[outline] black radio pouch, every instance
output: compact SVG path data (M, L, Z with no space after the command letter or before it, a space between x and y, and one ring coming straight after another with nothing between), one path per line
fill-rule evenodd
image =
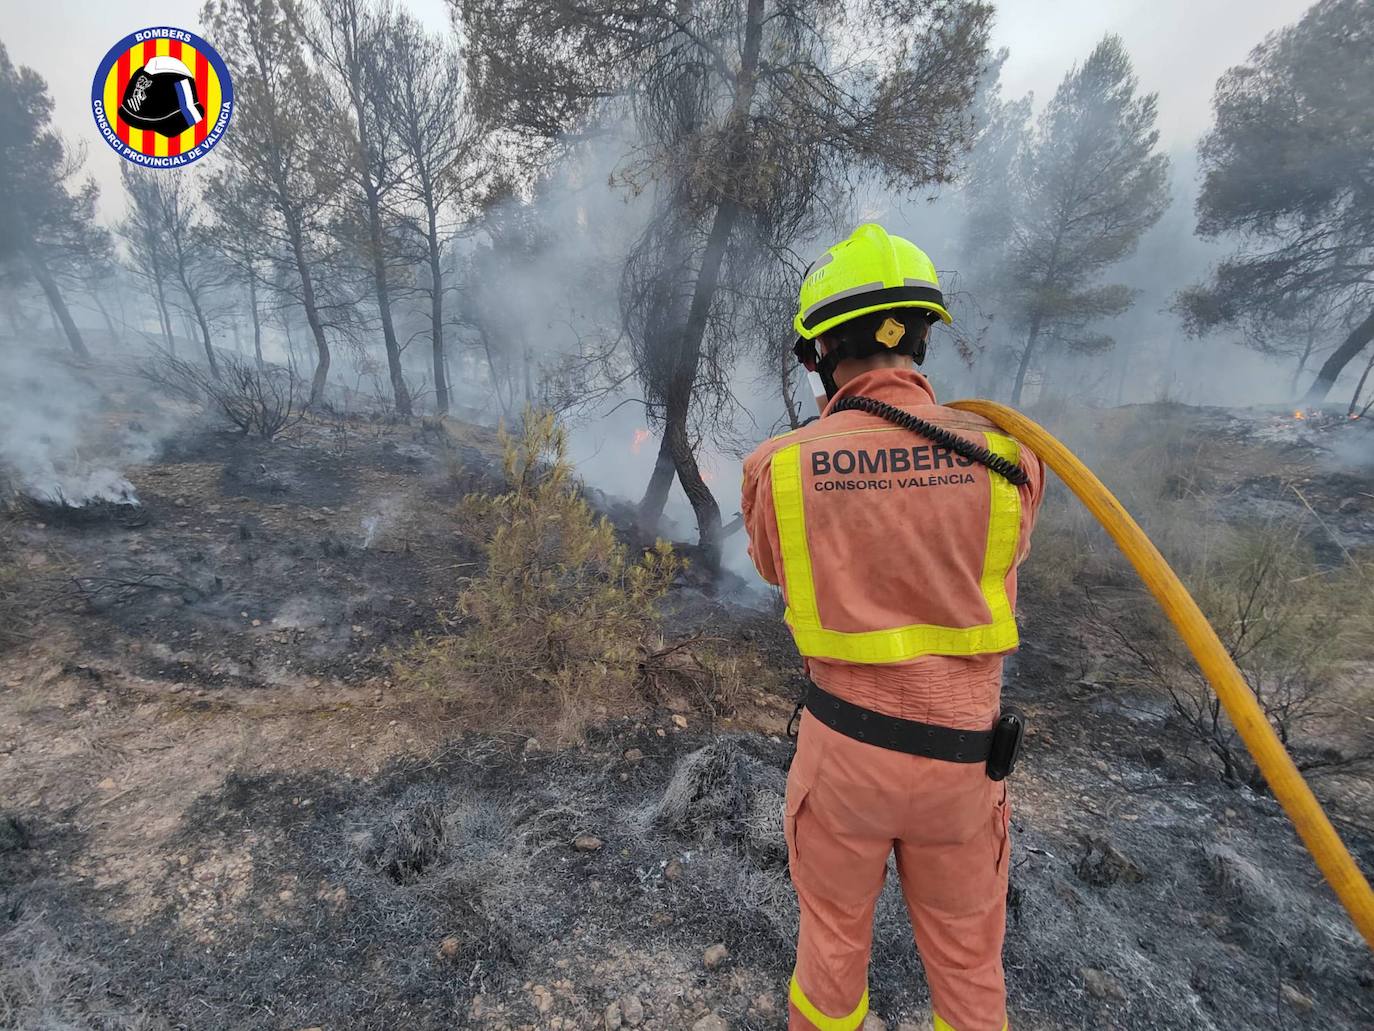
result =
M994 726L986 765L987 775L992 781L1001 781L1013 772L1023 741L1026 723L1025 716L1021 711L1011 707L1004 707L997 722Z

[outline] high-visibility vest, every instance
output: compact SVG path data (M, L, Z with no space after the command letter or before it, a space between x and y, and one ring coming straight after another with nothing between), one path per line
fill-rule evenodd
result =
M974 656L1015 650L1019 640L1014 614L1007 590L1007 578L1015 562L1021 526L1021 498L1017 487L1003 477L978 466L985 475L990 498L979 589L986 606L986 619L969 625L954 626L923 622L844 632L822 624L810 547L826 547L826 541L809 542L807 530L807 504L803 459L814 438L780 448L771 458L770 466L773 501L779 534L787 606L785 617L801 655L861 664L899 663L929 655ZM1015 463L1020 456L1015 439L994 432L984 432L988 450ZM919 614L920 599L912 599L911 610ZM875 431L859 430L842 435L848 437ZM872 548L883 549L883 541L872 541Z

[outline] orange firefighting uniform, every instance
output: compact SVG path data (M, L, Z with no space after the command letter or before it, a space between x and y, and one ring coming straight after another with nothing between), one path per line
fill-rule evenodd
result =
M834 696L888 715L961 729L988 730L998 716L1003 656L1017 645L1014 617L1016 568L1024 558L1044 485L1041 462L982 418L939 406L925 376L906 368L865 372L839 389L822 419L762 444L745 462L742 505L753 561L764 579L783 588L788 620L812 680ZM862 1025L868 1006L867 975L874 909L892 851L930 988L937 1030L1000 1031L1006 1023L1002 952L1010 845L1006 785L987 779L984 764L946 762L872 746L834 731L805 712L788 781L784 821L790 868L800 907L800 932L789 1006L791 1028L849 1031ZM891 403L1020 463L1031 481L1021 488L923 438L861 411L830 413L835 401L855 394Z

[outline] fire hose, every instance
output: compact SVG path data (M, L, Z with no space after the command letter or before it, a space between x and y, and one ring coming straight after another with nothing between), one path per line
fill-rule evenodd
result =
M1068 486L1114 540L1179 633L1211 685L1231 721L1316 864L1368 945L1374 950L1374 892L1267 719L1240 670L1189 592L1145 533L1111 492L1069 449L1037 423L1008 407L984 399L952 402L947 406L983 416L1033 451Z

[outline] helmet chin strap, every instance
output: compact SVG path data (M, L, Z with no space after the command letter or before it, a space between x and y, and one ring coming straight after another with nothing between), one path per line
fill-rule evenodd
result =
M834 372L842 358L839 348L834 348L818 358L815 367L826 393L827 400L832 400L838 390L838 385L834 378Z

